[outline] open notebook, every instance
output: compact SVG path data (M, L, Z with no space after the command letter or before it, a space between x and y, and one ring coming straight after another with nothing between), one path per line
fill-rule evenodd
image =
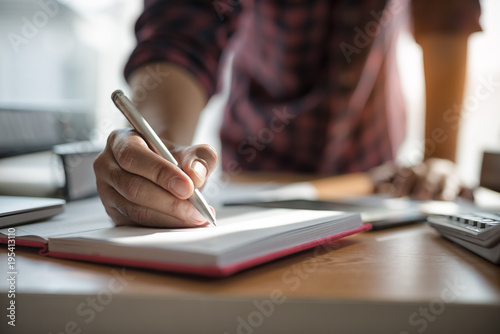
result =
M24 226L16 227L16 244L42 248L39 254L47 256L182 272L212 276L226 276L246 268L353 234L369 229L371 225L363 224L359 214L324 211L281 209L270 209L250 207L234 207L218 210L217 227L210 226L197 228L167 229L122 226L114 227L97 199L69 203L64 214L47 221ZM12 230L4 229L0 231L0 241L5 242Z

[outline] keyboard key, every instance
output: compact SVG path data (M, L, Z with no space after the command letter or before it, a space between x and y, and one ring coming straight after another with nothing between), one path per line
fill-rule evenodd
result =
M478 226L478 221L476 220L472 220L471 222L470 220L470 224L473 226Z

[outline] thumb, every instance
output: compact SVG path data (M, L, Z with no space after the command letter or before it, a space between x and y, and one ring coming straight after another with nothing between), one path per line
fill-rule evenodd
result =
M214 148L209 145L203 144L205 145L198 145L185 147L179 154L180 156L180 166L183 170L193 181L195 187L200 188L204 185L208 176L212 173L216 166L218 158L217 153Z

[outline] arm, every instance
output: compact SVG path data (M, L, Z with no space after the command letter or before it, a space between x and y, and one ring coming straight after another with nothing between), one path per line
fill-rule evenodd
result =
M420 37L419 42L422 48L424 65L426 101L424 140L425 149L422 163L409 167L398 167L390 164L373 170L372 175L376 192L389 192L397 196L409 196L418 200L438 199L443 200L452 200L458 195L472 199L471 191L462 185L455 163L456 157L457 142L460 125L460 115L465 86L467 45L468 35L463 34L441 35L428 34Z
M134 224L163 227L188 227L206 224L205 220L188 200L195 188L201 187L217 163L217 154L214 149L207 145L190 146L200 114L208 98L214 92L219 58L227 39L230 20L222 21L214 10L212 0L167 0L146 3L146 9L135 24L138 43L127 64L125 73L134 94L133 99L138 108L175 156L182 170L154 153L134 130L128 129L116 130L110 135L105 149L94 163L98 192L108 214L117 225Z
M467 41L469 35L461 34L442 35L436 34L427 34L418 39L423 51L425 80L426 104L424 139L425 150L422 163L409 167L390 166L394 171L375 170L372 174L378 191L386 191L387 189L396 196L408 196L417 200L453 200L458 194L472 199L471 192L462 185L455 162L461 108L464 91L466 67ZM388 182L380 182L376 179L385 178L384 174L392 175ZM449 116L450 111L454 112L453 117Z
M374 169L372 173L376 191L381 192L389 191L396 196L408 196L420 200L434 199L447 200L453 199L460 193L470 196L462 186L455 164L456 153L462 103L465 83L467 46L468 35L462 34L427 34L420 37L418 41L422 48L424 65L426 101L424 140L425 151L422 163L409 167L398 167L391 164ZM387 174L392 176L386 182Z
M165 139L179 145L190 145L194 134L199 116L207 101L216 90L220 58L229 38L235 29L241 6L237 3L220 8L214 0L146 0L144 10L136 22L135 29L137 44L125 67L125 76L134 94L133 99L139 110L152 125L156 132Z
M398 196L408 195L419 200L435 199L444 200L451 200L461 193L469 197L471 196L462 185L458 171L454 163L455 161L461 109L465 83L467 44L468 35L457 34L447 35L428 34L420 38L419 43L422 48L423 54L425 81L426 103L424 140L425 149L422 163L410 168L408 175L400 184L396 184L396 192ZM448 116L453 111L453 117Z
M397 196L407 195L420 200L432 199L453 200L458 194L471 198L470 192L461 185L455 162L461 107L464 91L466 67L467 40L470 34L481 30L479 19L481 11L479 0L411 0L411 8L415 40L422 47L423 53L426 90L426 114L424 140L425 149L423 162L412 167L399 167L394 164L373 169L372 174L376 192L389 192Z
M459 127L459 119L464 92L466 68L467 43L468 35L428 35L421 38L420 43L423 52L426 100L425 138L428 143L425 148L424 159L435 158L447 159L455 162L457 142ZM449 113L453 109L453 118L447 117L445 113Z
M160 137L177 144L182 145L190 145L192 141L200 114L207 101L207 94L193 76L185 70L174 64L168 63L160 63L156 64L150 64L140 67L132 73L129 79L129 83L133 92L141 92L141 95L134 94L133 100L137 107L152 126L156 132ZM157 82L153 85L148 82L151 78L150 70L158 71L163 78L161 82ZM138 88L145 87L155 87L149 90Z

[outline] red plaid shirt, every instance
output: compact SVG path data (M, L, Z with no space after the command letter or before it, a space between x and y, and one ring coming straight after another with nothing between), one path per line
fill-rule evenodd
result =
M220 131L223 168L227 170L279 171L330 174L364 171L394 158L397 149L404 137L405 120L403 100L398 79L395 56L395 41L407 11L412 13L415 37L431 33L455 33L468 34L480 30L479 21L480 11L479 0L414 0L410 5L404 0L355 0L178 0L146 1L144 11L137 21L135 29L138 43L125 68L126 77L136 68L149 62L162 61L174 63L190 71L198 80L209 96L217 91L221 65L229 54L233 54L229 100L225 108L223 123Z

